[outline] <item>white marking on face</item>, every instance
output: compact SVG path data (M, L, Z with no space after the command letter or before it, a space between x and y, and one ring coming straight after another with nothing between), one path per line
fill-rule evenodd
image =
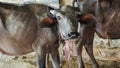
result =
M62 35L63 33L63 37L64 36L71 32L72 31L71 22L66 16L60 13L58 13L57 12L56 17L59 23L59 30Z
M57 11L55 10L50 10L50 12L51 14L56 15Z

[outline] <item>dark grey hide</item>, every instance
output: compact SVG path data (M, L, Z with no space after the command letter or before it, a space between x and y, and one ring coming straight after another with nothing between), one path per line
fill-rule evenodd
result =
M106 39L120 39L120 31L119 29L120 25L119 21L120 23L120 1L118 0L74 0L73 5L76 1L78 5L78 6L80 9L80 11L77 17L79 22L80 22L80 31L81 37L78 44L77 51L78 58L79 64L79 68L85 68L82 57L82 52L83 44L88 54L89 55L93 65L93 68L99 68L99 66L95 59L95 58L93 54L93 43L95 31L99 37ZM83 5L80 3L84 3L82 10L80 6L81 5ZM95 6L96 5L98 6ZM90 8L87 8L88 7Z

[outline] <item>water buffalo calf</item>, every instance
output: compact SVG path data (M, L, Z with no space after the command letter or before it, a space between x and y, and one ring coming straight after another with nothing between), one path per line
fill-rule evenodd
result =
M59 36L66 40L67 38L67 40L72 38L72 39L77 37L77 31L73 31L75 30L73 26L71 24L74 22L74 24L77 24L77 22L72 21L74 19L69 18L70 16L64 12L60 10L59 11L55 10L52 12L50 13L54 16L52 17L43 18L41 21L41 16L39 15L43 12L46 12L47 14L47 10L50 8L48 6L37 4L25 5L19 6L0 2L0 51L5 54L12 55L22 55L30 52L35 51L36 55L37 63L37 68L46 68L45 65L45 58L47 53L50 53L52 57L53 66L54 68L58 68L62 67L60 65L58 49L59 45L58 40L59 42ZM44 8L42 9L41 10L41 5Z

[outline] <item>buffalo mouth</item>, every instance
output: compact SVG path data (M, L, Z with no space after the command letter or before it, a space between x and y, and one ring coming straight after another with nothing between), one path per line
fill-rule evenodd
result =
M71 32L61 38L65 39L63 40L73 40L77 39L80 35L80 33L76 32Z
M71 32L66 35L64 36L63 37L65 43L64 50L65 58L68 62L70 59L70 58L73 54L73 47L75 44L75 43L78 39L79 37L80 39L80 33L76 32Z

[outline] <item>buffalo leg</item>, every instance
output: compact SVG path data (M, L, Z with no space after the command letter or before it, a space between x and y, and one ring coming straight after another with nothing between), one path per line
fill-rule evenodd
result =
M85 68L84 63L82 57L82 53L83 45L85 44L88 37L88 32L86 27L85 29L85 26L81 24L80 28L81 30L80 29L81 37L78 41L77 46L77 53L79 65L78 64L79 68Z
M78 61L79 65L78 63L79 68L85 68L84 63L82 58L82 54L83 44L82 45L83 41L82 38L78 44L77 49L77 53Z
M50 64L49 59L49 54L46 54L46 68L49 68L49 62Z
M57 50L51 53L51 57L52 63L54 68L61 68L60 61L60 59L58 49Z
M34 47L34 48L36 55L37 68L46 68L46 48L45 47L37 46L39 47Z
M99 66L94 56L93 51L93 46L94 34L90 35L86 42L85 48L91 60L93 65L94 65L94 68L99 68Z

